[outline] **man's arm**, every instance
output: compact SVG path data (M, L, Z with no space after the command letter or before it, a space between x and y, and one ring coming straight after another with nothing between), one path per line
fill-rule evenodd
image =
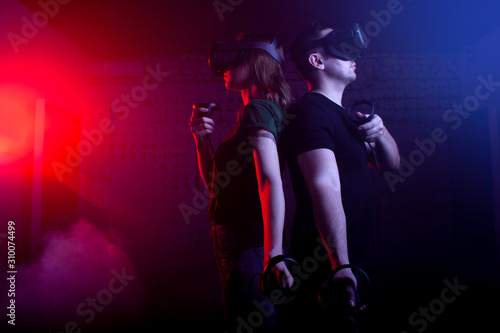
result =
M313 203L313 208L316 224L328 252L332 270L341 265L349 264L346 225L346 220L341 197L341 186L335 154L329 149L320 148L303 153L297 157L297 161L303 176ZM351 269L342 269L335 276L335 280L344 290L345 304L349 309L354 310L356 305L355 300L355 290L357 283Z
M340 265L349 264L347 245L346 220L341 197L341 188L339 174L335 156L332 150L326 149L316 149L301 154L297 157L297 161L303 176L313 203L313 209L317 226L321 236L326 243L331 245L326 247L329 252L330 263L333 269Z

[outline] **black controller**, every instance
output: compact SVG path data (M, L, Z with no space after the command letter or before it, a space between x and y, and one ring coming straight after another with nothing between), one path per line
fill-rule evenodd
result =
M193 105L193 109L196 108L207 108L208 110L209 111L205 114L199 113L197 117L202 117L202 116L211 118L212 116L213 111L219 110L219 107L217 103L209 102L211 103L194 103Z

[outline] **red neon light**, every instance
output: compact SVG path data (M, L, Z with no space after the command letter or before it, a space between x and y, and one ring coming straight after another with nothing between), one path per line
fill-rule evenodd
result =
M9 86L4 85L0 87L0 164L4 164L15 161L23 157L33 149L33 129L34 101L31 93L27 90L21 87Z

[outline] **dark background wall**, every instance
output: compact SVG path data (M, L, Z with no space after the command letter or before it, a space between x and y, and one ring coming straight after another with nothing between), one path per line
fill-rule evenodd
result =
M221 328L221 301L217 274L209 239L210 228L203 188L197 169L194 145L188 124L193 101L217 101L223 109L213 115L218 128L213 140L215 145L223 139L235 121L235 111L241 104L240 94L226 91L221 81L212 77L206 62L212 40L233 38L239 31L271 31L288 46L302 25L316 18L332 20L342 26L358 21L371 38L369 55L357 61L358 79L348 87L344 99L345 106L360 98L371 99L399 146L403 163L400 172L372 175L377 221L368 267L376 289L368 317L371 327L389 332L449 332L490 323L485 303L498 297L499 202L499 136L500 74L498 65L499 5L492 1L354 1L347 3L332 1L186 1L182 2L72 1L5 1L3 36L13 32L26 39L15 48L11 36L2 42L4 88L2 92L3 137L19 141L9 130L13 127L31 137L35 127L35 99L45 99L47 113L58 119L69 112L79 118L81 128L63 121L46 128L45 152L43 182L39 196L34 192L35 138L25 147L3 145L1 209L2 275L7 254L7 221L13 220L18 227L17 324L27 332L40 325L56 331L87 330L131 327L145 331L155 323L167 329L180 324L186 332ZM297 98L306 90L288 58L285 71ZM23 20L43 11L49 23L31 33ZM31 210L42 201L41 232L33 234L34 217ZM285 176L288 227L294 204L289 182ZM456 298L446 304L442 292L454 284ZM9 289L2 277L2 290ZM1 301L9 301L3 291ZM12 89L21 95L13 98ZM76 138L67 132L81 133Z

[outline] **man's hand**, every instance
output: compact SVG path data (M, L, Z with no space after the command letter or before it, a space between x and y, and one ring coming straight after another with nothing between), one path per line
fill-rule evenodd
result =
M382 120L379 116L375 114L368 122L361 125L357 128L358 132L363 140L370 143L380 141L384 136L387 131ZM356 117L361 120L365 118L364 114L360 112L356 112Z
M383 169L388 170L398 170L400 165L400 159L398 147L395 141L385 126L381 118L375 114L368 122L361 125L357 128L359 134L363 141L367 142L366 146L369 153L374 149L378 157L378 161ZM364 114L357 112L356 116L360 119L366 118ZM377 161L371 160L369 164L373 166L377 164Z
M341 270L336 273L329 283L326 283L322 286L320 294L318 298L320 302L325 308L330 310L335 321L333 325L343 329L342 332L346 331L347 332L354 331L356 324L356 317L367 309L365 305L358 306L356 302L355 292L357 284L357 281L351 270L346 268Z

